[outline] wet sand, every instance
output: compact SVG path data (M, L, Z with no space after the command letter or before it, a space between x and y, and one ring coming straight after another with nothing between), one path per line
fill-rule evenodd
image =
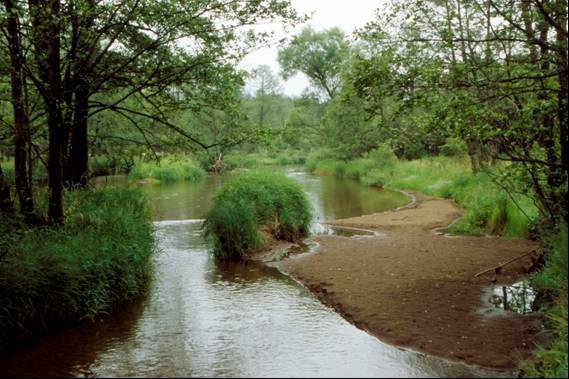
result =
M477 273L533 250L538 246L529 240L509 240L479 237L448 237L433 231L445 227L463 213L452 201L415 194L417 200L413 206L399 210L334 221L335 225L363 228L378 231L380 235L355 238L321 236L313 238L319 245L314 252L293 257L277 263L278 268L297 279L313 292L321 301L335 309L351 322L388 343L467 363L502 370L515 369L520 359L530 357L538 340L537 333L541 331L542 316L538 314L522 315L500 310L491 310L482 299L485 289L496 283L511 284L525 274L531 265L531 255L506 266L498 275L493 272L475 278Z

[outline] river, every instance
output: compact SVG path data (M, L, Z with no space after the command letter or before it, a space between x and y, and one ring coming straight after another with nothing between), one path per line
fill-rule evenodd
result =
M352 325L313 297L305 288L277 270L260 263L218 264L211 258L201 234L201 221L207 212L212 196L224 181L224 177L211 176L198 183L181 183L169 185L143 185L150 201L157 240L157 251L154 257L155 277L147 296L95 322L87 322L58 330L51 335L43 336L29 346L0 359L0 375L8 377L145 377L424 377L461 377L494 376L492 372L390 346ZM317 221L313 228L316 233L329 233L322 223L338 218L354 216L397 208L410 200L399 192L380 191L362 186L353 181L327 177L318 177L290 169L286 173L300 182L307 192L313 205ZM103 180L99 185L124 185L124 180Z

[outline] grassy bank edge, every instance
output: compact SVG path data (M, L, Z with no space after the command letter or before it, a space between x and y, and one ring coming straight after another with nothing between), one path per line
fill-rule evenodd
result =
M331 159L308 159L306 169L318 175L331 175L354 179L365 185L400 190L412 190L435 196L453 200L464 209L464 216L450 227L449 231L455 233L477 235L496 234L511 238L527 238L531 235L538 212L531 199L517 195L511 196L495 184L489 174L484 172L472 176L467 162L463 159L440 157L428 158L415 161L399 161L390 153L381 151L370 157L345 162Z
M0 249L3 253L0 264L0 353L12 342L18 342L56 327L61 324L73 323L86 318L96 318L109 312L122 303L132 300L144 293L151 278L151 265L150 258L154 250L154 239L145 197L140 190L116 188L70 192L67 196L68 211L66 225L58 228L24 229L12 227L0 221Z

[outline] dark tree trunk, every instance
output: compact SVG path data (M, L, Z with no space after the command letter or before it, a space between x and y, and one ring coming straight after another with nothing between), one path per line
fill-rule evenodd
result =
M71 9L71 49L68 59L70 60L64 86L67 92L64 96L67 107L66 132L64 136L66 145L64 149L64 181L69 188L84 187L88 182L88 105L90 93L90 87L88 78L90 73L86 71L89 64L91 37L95 16L93 11L95 4L93 0L88 0Z
M10 188L5 177L1 165L0 167L0 214L10 217L12 217L14 213L13 203L11 199Z
M60 58L60 0L29 0L33 29L33 37L36 50L36 58L42 83L40 90L44 99L48 124L48 139L49 143L48 164L48 185L49 189L48 210L48 217L51 224L63 224L64 219L63 200L63 172L62 168L63 138L62 94Z
M21 211L24 217L28 221L33 220L35 217L33 198L33 194L30 181L28 180L31 173L29 168L30 136L29 121L24 93L25 80L24 67L24 59L20 42L19 29L18 11L14 0L4 0L7 16L7 33L9 48L10 62L11 94L14 116L14 147L15 169L15 185Z
M569 164L569 142L568 135L569 109L568 105L569 89L568 77L569 73L568 66L568 54L566 33L558 25L556 28L556 38L558 43L557 62L559 86L558 97L558 113L559 131L561 150L561 154L562 176L561 180L566 186L569 176L568 172ZM563 200L562 209L563 213L562 216L567 220L569 213L569 209L567 197L567 193L561 193ZM566 25L567 21L566 12L565 17L561 17L560 25ZM562 1L560 9L566 9Z
M69 186L73 187L86 185L88 181L87 173L88 169L88 95L89 91L85 84L78 87L75 95L74 112L74 116L69 155L67 160L66 171L69 175L66 179Z
M64 220L63 199L62 162L63 132L63 127L61 107L62 94L61 87L60 46L60 0L49 0L49 6L51 13L48 32L49 38L47 54L48 66L48 89L50 101L48 103L49 150L48 163L49 196L48 217L51 222L57 224L62 224Z

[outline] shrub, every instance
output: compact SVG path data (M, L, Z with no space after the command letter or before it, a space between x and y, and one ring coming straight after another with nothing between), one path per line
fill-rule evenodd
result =
M361 177L360 181L361 179L362 184L372 187L376 187L381 188L384 186L385 181L382 176L382 172L376 169L373 169L362 177Z
M253 173L238 176L225 185L215 197L213 206L208 215L204 225L206 238L212 242L214 255L220 259L237 260L261 248L267 240L265 235L281 240L295 241L307 235L312 217L310 204L300 185L292 179L279 175L264 173Z
M367 158L368 159L359 159L351 161L346 164L345 172L345 176L352 179L357 180L361 179L367 175L373 170L377 167L377 163L375 160Z
M172 159L165 159L159 163L153 162L140 162L135 165L129 175L129 178L134 179L151 179L162 182L189 181L196 181L204 177L205 171L190 159L179 161Z
M89 158L90 175L94 177L122 174L128 174L131 170L134 165L134 160L130 157L97 156Z
M466 155L466 147L465 142L458 138L448 138L443 146L441 146L440 151L442 155L450 157L455 156L462 156Z
M24 229L5 226L0 227L3 236L0 248L5 254L0 259L0 349L1 351L11 339L19 339L59 324L99 316L108 312L116 305L140 295L145 291L151 272L150 257L154 249L153 235L143 194L135 189L115 189L76 191L67 195L66 200L68 211L66 225L60 228Z

